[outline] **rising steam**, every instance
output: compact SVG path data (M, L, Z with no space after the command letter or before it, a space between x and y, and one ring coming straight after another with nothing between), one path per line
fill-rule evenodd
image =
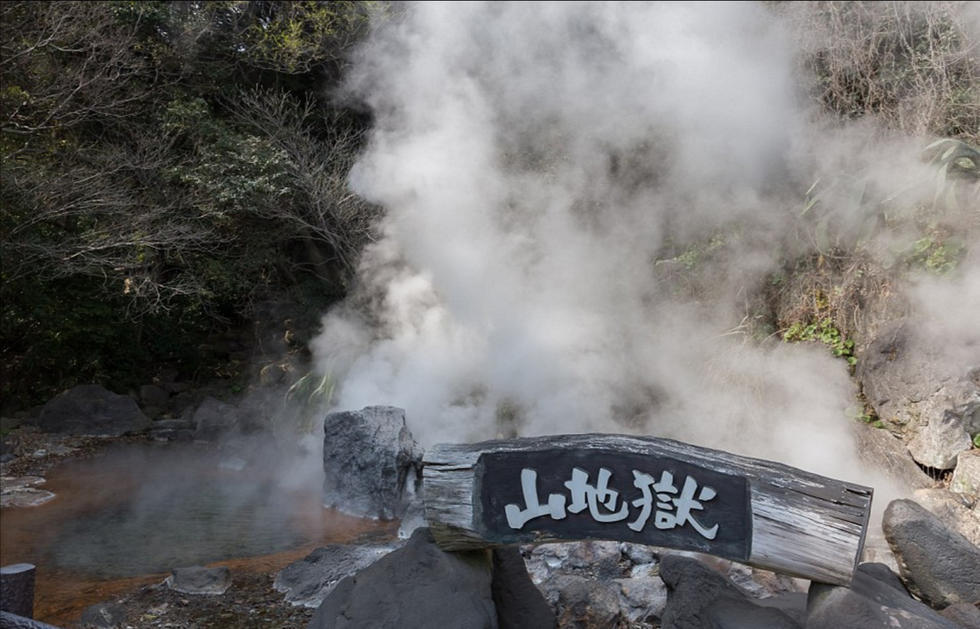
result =
M328 315L314 349L318 367L338 380L337 408L390 404L407 408L410 427L422 444L535 434L607 431L658 435L780 460L827 474L855 475L847 409L856 395L845 365L822 346L751 342L742 331L748 295L791 245L792 222L807 189L822 170L871 167L869 176L885 182L909 179L908 174L842 142L861 145L872 130L833 131L820 125L798 82L797 53L788 26L763 6L754 4L538 3L434 3L414 5L376 31L355 60L349 91L369 104L376 118L369 145L350 176L355 192L387 208L381 238L364 254L355 295ZM696 290L686 291L663 278L670 265L693 269L700 279ZM893 139L889 152L898 160L919 143ZM840 214L833 220L858 223L866 217ZM900 168L922 168L909 159Z

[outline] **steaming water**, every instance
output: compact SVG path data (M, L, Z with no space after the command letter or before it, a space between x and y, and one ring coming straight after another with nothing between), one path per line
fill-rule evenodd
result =
M172 568L277 553L364 530L365 525L324 510L316 480L295 487L283 486L277 466L267 464L276 454L260 448L238 460L188 446L181 448L132 445L118 448L94 460L72 462L54 471L45 487L58 495L51 503L32 509L4 510L4 559L29 561L52 571L102 579L117 578L166 572Z

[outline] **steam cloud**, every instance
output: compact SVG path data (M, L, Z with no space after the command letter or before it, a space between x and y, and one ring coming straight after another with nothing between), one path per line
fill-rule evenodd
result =
M368 103L377 117L369 145L350 177L355 191L387 209L381 239L364 254L356 295L324 317L324 328L313 347L318 367L338 379L337 408L391 403L407 409L411 430L424 445L507 436L599 431L652 434L784 461L825 474L858 477L846 410L856 398L846 367L821 345L748 342L738 331L748 291L788 248L791 219L808 186L821 171L861 167L884 185L919 174L915 161L873 169L877 159L858 149L868 134L853 127L844 133L821 127L802 95L792 34L786 22L755 4L538 3L436 3L412 5L373 35L356 59L349 90ZM686 294L663 280L664 253L693 242L728 252L700 269L709 289ZM907 141L893 138L888 154L901 158ZM833 220L858 223L866 217L840 213Z

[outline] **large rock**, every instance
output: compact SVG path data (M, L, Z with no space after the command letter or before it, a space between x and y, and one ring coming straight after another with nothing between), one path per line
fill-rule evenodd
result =
M914 435L921 435L913 453L923 465L948 469L931 463L940 455L925 456L931 440L949 441L954 444L962 443L961 429L965 433L980 412L980 384L974 370L964 370L937 350L927 337L917 338L913 331L923 328L922 323L900 318L875 331L873 339L861 353L857 366L856 375L867 399L882 420L908 430ZM953 467L947 458L943 463ZM939 439L934 433L943 433ZM924 454L915 454L921 449Z
M291 564L278 573L273 584L275 589L286 594L285 600L295 605L302 605L308 607L318 607L341 579L352 575L365 568L397 547L390 544L368 545L338 544L316 549L304 558Z
M634 577L613 580L619 587L621 615L632 625L647 625L654 626L658 624L664 613L668 598L666 585L659 576Z
M883 531L898 561L903 579L912 592L932 606L940 609L954 603L980 603L980 549L964 537L949 528L923 507L908 499L893 500L886 509L883 520Z
M241 414L236 407L209 396L202 401L193 414L192 421L196 428L194 438L208 441L217 439L234 431L238 427L241 420Z
M811 585L807 602L807 629L841 629L847 627L878 627L900 629L955 629L955 625L925 605L911 598L892 571L882 564L860 564L857 569L849 587L837 586L815 582Z
M972 507L967 505L972 501L964 499L962 495L940 488L915 490L912 495L913 500L923 506L937 517L941 521L963 536L973 544L980 547L980 503L973 502Z
M130 397L116 394L98 385L78 385L48 401L43 407L38 419L38 424L42 431L83 435L120 436L127 433L140 432L150 427L151 420L141 412L136 402Z
M547 592L549 603L554 607L559 628L572 627L579 629L600 629L620 627L625 623L620 601L620 589L617 583L606 580L600 580L572 574L556 574L548 579L542 586Z
M909 451L914 459L924 466L942 470L952 469L957 463L957 458L960 453L970 449L972 444L971 440L964 427L962 419L950 411L946 411L941 418L932 418L924 425L920 425L908 445Z
M548 603L529 577L523 557L517 547L502 547L493 551L492 583L491 587L500 629L523 629L527 628L550 629L556 627L556 619L554 613Z
M950 484L950 491L965 494L975 501L980 495L980 450L975 449L959 453Z
M402 516L420 481L422 451L411 435L406 425L404 410L392 407L375 406L356 411L333 412L324 419L324 437L323 462L325 475L324 486L324 505L354 516L393 519Z
M681 629L747 629L761 627L776 629L800 629L800 625L788 614L779 609L755 604L725 578L693 558L679 555L666 555L660 559L660 574L668 589L668 600L663 616L663 627Z
M390 553L356 574L340 581L318 609L309 625L310 629L350 629L366 627L381 629L414 629L445 628L492 629L498 626L491 588L491 568L490 553L483 551L460 553L446 553L436 546L428 529L418 529L403 547Z

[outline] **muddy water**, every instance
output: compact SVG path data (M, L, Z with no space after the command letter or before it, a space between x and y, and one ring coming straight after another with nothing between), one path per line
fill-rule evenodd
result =
M350 518L322 508L318 482L295 482L283 487L276 468L257 464L224 466L212 451L192 447L126 445L89 460L70 462L52 470L43 488L57 494L51 502L32 508L4 508L0 514L0 566L23 561L37 565L35 618L55 624L76 623L83 607L162 580L173 567L209 564L228 565L234 569L267 572L277 570L319 545L392 535L391 525Z

